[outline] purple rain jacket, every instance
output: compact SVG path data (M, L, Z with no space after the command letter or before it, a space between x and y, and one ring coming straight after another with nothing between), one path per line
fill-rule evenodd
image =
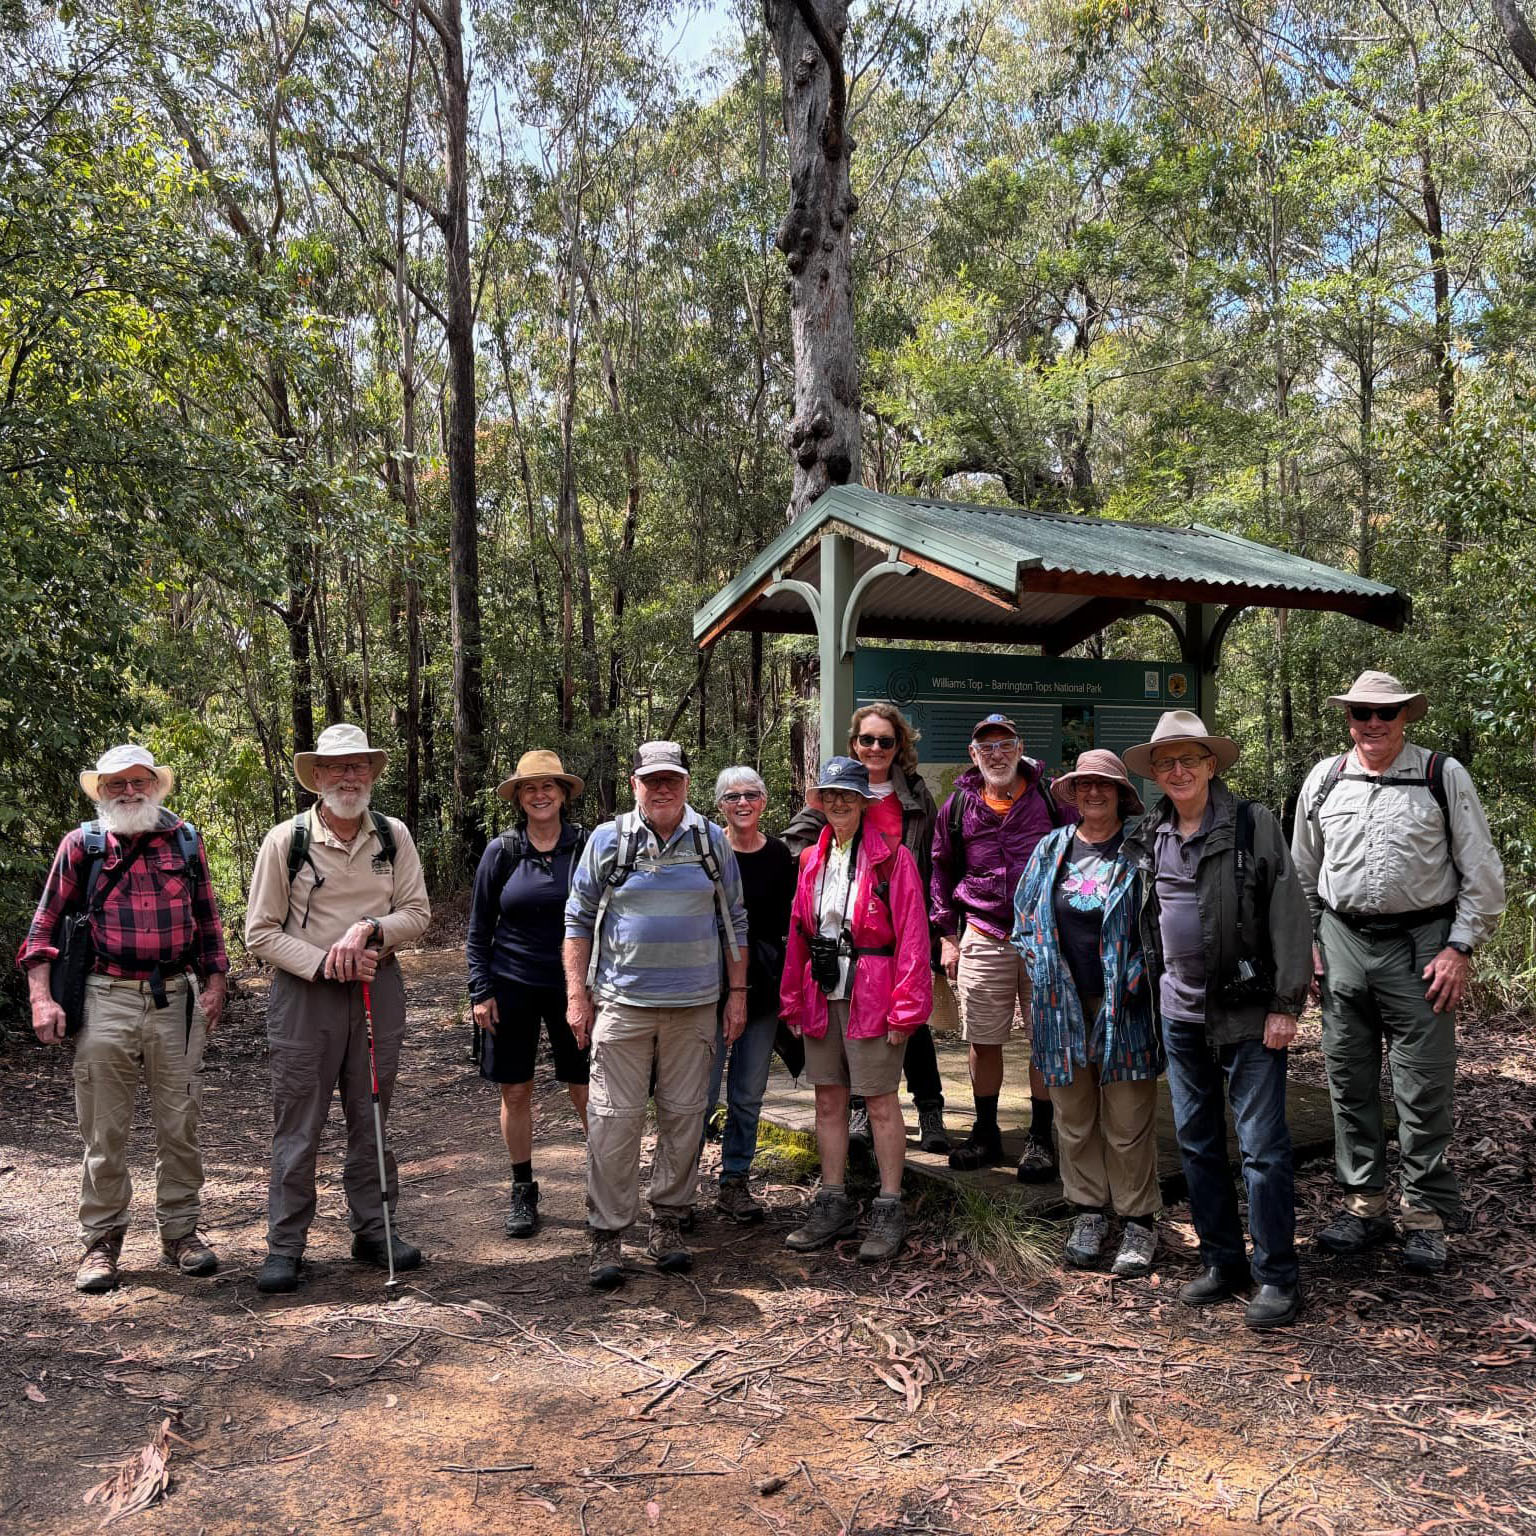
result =
M1007 941L1014 923L1013 897L1038 842L1055 827L1078 820L1077 808L1050 801L1050 781L1044 776L1042 763L1024 756L1020 761L1020 776L1026 786L1004 816L991 809L981 797L982 773L973 765L956 778L953 793L940 809L935 826L930 883L930 920L935 933L955 938L962 918L995 939ZM950 839L954 797L963 797L959 841Z

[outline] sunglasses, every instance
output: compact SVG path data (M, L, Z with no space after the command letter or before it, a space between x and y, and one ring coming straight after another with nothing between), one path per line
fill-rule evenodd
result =
M858 745L867 748L875 748L886 750L893 748L897 744L895 735L884 736L862 733L857 736Z
M1364 723L1374 717L1384 722L1395 721L1402 711L1403 705L1379 706L1368 706L1350 705L1349 712L1351 719L1358 723Z
M724 793L720 798L720 804L753 803L765 797L757 790Z

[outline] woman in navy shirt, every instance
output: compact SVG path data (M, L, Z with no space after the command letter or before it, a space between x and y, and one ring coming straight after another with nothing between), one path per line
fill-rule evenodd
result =
M482 1032L480 1074L501 1087L500 1129L512 1162L511 1202L505 1228L508 1238L530 1238L537 1229L539 1188L532 1173L532 1089L541 1023L549 1036L558 1080L565 1085L585 1129L590 1057L577 1044L566 1019L566 995L561 963L565 901L587 834L569 820L569 802L582 793L583 780L566 772L557 753L538 749L521 755L515 774L497 787L498 796L518 806L518 825L489 843L475 878L466 944L470 994L475 1022Z

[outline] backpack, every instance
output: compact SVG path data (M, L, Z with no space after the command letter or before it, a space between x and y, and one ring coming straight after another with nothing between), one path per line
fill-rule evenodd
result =
M1427 787L1439 807L1444 823L1448 857L1458 876L1460 872L1455 860L1451 814L1444 782L1445 753L1431 752L1422 777L1385 780L1379 775L1345 772L1349 754L1342 754L1332 762L1322 781L1311 815L1320 836L1322 832L1320 813L1323 805L1341 779L1381 784L1389 783L1396 787Z
M500 883L503 887L511 878L520 863L532 852L525 828L516 825L499 836L498 840L501 863L499 870ZM585 828L570 823L577 837L571 852L567 890L568 894L588 836Z
M288 879L291 886L303 865L307 863L315 874L317 885L321 879L310 852L309 812L304 810L292 819L292 834L287 862ZM370 808L368 815L381 844L381 855L392 867L396 854L396 846L393 832L386 817Z
M644 838L644 829L637 812L626 812L615 819L617 839L615 860L605 879L594 922L587 986L590 990L595 983L599 959L602 927L613 892L624 885L638 866L640 847ZM741 951L730 916L720 863L710 838L702 832L697 821L690 826L695 856L682 862L697 862L713 885L717 909L732 961L740 959Z

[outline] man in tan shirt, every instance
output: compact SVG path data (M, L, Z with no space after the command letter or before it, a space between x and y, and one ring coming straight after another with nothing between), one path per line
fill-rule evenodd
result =
M317 805L270 830L257 857L247 910L246 941L251 954L277 968L266 1012L274 1105L267 1258L256 1280L259 1292L295 1290L316 1201L315 1168L318 1146L334 1091L339 1087L348 1130L344 1177L355 1259L382 1267L389 1264L371 1108L371 1088L362 982L370 984L381 1115L387 1120L404 1032L404 991L394 951L422 935L431 917L420 859L406 825L369 809L371 789L388 760L355 725L335 725L322 733L315 751L295 755L298 782L321 798ZM394 1270L417 1268L421 1251L402 1239L393 1218L398 1192L394 1158L386 1156Z
M1456 1054L1455 1013L1469 978L1473 949L1494 934L1506 901L1503 873L1475 787L1464 765L1406 741L1405 728L1428 712L1427 698L1384 672L1366 671L1347 692L1328 701L1346 710L1352 750L1316 764L1303 786L1296 813L1291 852L1313 913L1323 1013L1323 1045L1334 1115L1336 1175L1344 1193L1343 1207L1316 1239L1334 1254L1355 1254L1394 1235L1386 1188L1386 1145L1380 1086L1383 1051L1388 1057L1398 1116L1404 1266L1418 1272L1438 1272L1448 1260L1444 1227L1464 1224L1460 1190L1449 1161Z

